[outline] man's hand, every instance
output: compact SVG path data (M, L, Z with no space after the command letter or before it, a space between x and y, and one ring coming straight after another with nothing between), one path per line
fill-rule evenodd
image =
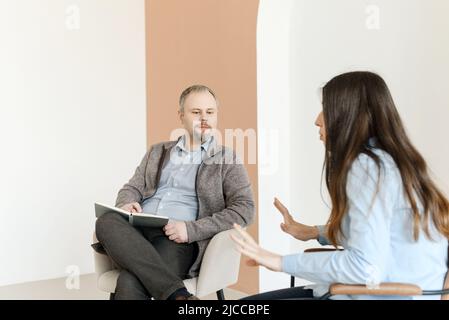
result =
M306 241L318 238L319 234L318 228L311 226L306 225L296 222L290 214L287 208L276 198L274 200L274 205L280 212L283 216L285 222L280 225L282 231L289 234L295 238L302 241Z
M171 240L177 243L187 243L188 239L187 230L185 222L181 221L175 221L169 220L169 222L165 225L163 229L165 233L166 236Z
M119 208L126 211L127 211L131 213L141 213L142 211L142 209L139 203L135 202L127 204L126 204Z
M266 250L260 247L256 242L242 227L237 224L234 224L234 229L236 230L240 237L238 237L232 234L230 235L233 241L238 245L237 248L239 252L251 259L247 261L247 265L252 266L263 266L270 270L275 271L282 271L282 259L281 255L276 254Z

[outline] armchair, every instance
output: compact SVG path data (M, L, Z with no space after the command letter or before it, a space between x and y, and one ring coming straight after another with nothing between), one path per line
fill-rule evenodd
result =
M204 255L198 277L184 280L184 283L189 292L199 297L203 297L212 293L216 292L218 300L225 300L223 289L237 282L238 278L241 254L235 249L229 236L232 230L228 230L219 233L214 236L209 243ZM120 273L120 267L115 264L106 254L102 254L94 251L95 272L97 275L97 286L102 291L110 293L111 300L113 299L117 280ZM98 241L94 232L93 238L94 243Z

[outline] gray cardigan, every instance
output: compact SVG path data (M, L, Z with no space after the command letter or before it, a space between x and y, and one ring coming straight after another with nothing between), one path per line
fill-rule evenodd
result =
M255 207L251 187L247 173L243 165L239 162L238 158L232 150L226 147L217 145L213 139L205 158L198 170L196 182L196 188L199 208L197 221L186 221L189 243L197 242L199 251L197 258L190 268L188 276L193 278L198 275L204 253L209 241L215 234L232 228L233 222L246 227L254 221ZM116 206L120 207L127 203L136 202L141 203L148 198L154 195L156 191L165 157L169 155L171 148L177 144L176 140L153 145L146 154L132 177L117 194Z

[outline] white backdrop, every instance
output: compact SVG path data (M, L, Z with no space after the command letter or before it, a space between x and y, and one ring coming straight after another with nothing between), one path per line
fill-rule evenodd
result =
M76 265L81 273L93 272L92 252L89 247L94 227L93 201L101 201L113 204L117 191L131 175L144 153L146 132L144 0L72 0L0 0L0 38L2 42L0 53L0 139L1 143L0 172L0 270L0 285L66 276L67 266Z
M283 254L289 253L289 238L279 231L280 215L273 207L273 197L277 196L284 204L290 203L291 190L290 186L292 151L290 145L292 129L290 123L291 112L290 63L290 36L291 23L289 16L295 0L285 0L281 1L261 1L259 7L257 34L257 61L258 127L258 182L259 202L258 206L259 230L259 243L266 249ZM286 287L289 283L288 276L284 274L271 272L264 268L260 268L259 281L259 287L262 292L270 289Z
M259 128L274 127L283 128L285 140L280 139L279 170L274 174L260 174L259 179L259 237L263 246L281 253L301 251L306 248L318 246L317 242L303 243L293 240L286 241L279 228L280 219L270 202L274 195L281 196L297 220L310 224L324 224L329 212L320 195L320 179L324 153L314 121L321 108L318 90L327 80L342 72L361 69L380 73L389 85L405 124L415 144L425 157L444 191L449 195L449 144L447 140L447 120L449 116L449 60L449 41L447 36L449 29L449 2L445 0L339 0L299 0L289 1L261 0L259 8L258 35L258 96ZM263 270L260 274L260 291L288 287L288 277ZM259 133L259 148L269 142ZM267 161L267 154L260 151L259 164Z

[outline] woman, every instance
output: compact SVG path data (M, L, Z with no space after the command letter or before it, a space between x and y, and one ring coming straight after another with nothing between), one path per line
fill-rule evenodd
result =
M274 204L284 216L283 231L302 241L316 239L323 245L343 246L343 251L304 253L283 256L264 250L244 231L235 224L235 228L241 237L232 236L241 253L249 257L249 264L254 266L261 265L273 271L280 271L317 283L313 288L299 287L275 291L253 296L248 299L291 299L300 298L311 299L325 294L332 283L376 285L381 282L399 282L416 284L424 290L442 290L447 268L449 228L449 202L429 176L426 162L409 140L386 83L380 76L369 72L352 72L337 76L327 83L322 91L323 109L315 123L320 129L320 139L324 142L326 151L324 163L325 179L332 203L331 213L326 226L314 227L301 224L293 220L287 209L276 199ZM377 296L337 296L333 298L381 298ZM441 296L426 296L433 299Z

